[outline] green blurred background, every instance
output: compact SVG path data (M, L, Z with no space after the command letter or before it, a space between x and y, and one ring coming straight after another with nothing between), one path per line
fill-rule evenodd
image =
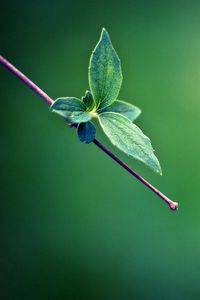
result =
M1 172L0 179L0 228L1 232L0 261L0 295L2 300L34 299L101 300L157 299L170 300L200 299L200 154L200 1L113 1L73 1L61 0L25 1L2 1L0 15L0 52L53 98L60 96L82 96L88 87L87 71L90 54L98 40L103 26L108 30L115 48L121 60L124 78L119 98L130 102L142 108L143 112L137 123L151 139L163 169L163 176L159 177L137 162L114 150L124 160L167 195L181 204L178 212L173 212L156 196L128 174L94 145L84 145L79 142L74 130L66 128L62 119L48 111L48 106L35 94L0 65L0 96L1 100L0 119L1 136L0 159ZM97 137L112 149L109 142L99 129Z

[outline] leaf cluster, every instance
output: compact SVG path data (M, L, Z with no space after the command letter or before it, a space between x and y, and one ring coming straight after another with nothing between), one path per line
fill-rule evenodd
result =
M98 120L104 132L111 142L122 151L147 165L156 172L161 174L161 168L158 160L154 153L150 140L133 122L140 115L141 111L138 107L124 101L118 100L118 96L122 82L122 73L120 60L111 42L108 32L103 28L100 39L92 53L89 64L89 84L90 90L86 92L84 96L80 99L73 97L62 97L55 100L50 109L64 117L68 124L77 124L77 133L78 137L81 142L90 143L95 139L96 130L94 125L91 121L94 117Z

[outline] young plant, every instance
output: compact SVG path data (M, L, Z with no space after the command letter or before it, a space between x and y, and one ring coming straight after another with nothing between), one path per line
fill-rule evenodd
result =
M150 140L133 122L140 115L141 111L139 108L131 104L117 99L122 83L122 77L121 64L117 54L112 45L108 32L103 28L100 39L91 56L89 66L89 83L90 91L86 91L85 95L80 99L73 97L60 97L54 101L29 79L22 73L12 65L4 58L0 55L0 63L2 64L29 86L33 91L40 95L50 106L50 110L62 116L70 127L76 127L78 139L82 142L89 143L93 142L107 154L125 169L144 184L166 202L172 210L176 210L178 204L169 199L123 162L95 138L96 129L91 120L95 118L99 121L101 127L106 135L115 146L125 153L142 162L156 172L162 174L161 168L158 160L154 153Z
M81 100L74 97L58 98L51 106L51 110L64 117L68 123L77 124L77 133L80 141L89 143L94 140L96 130L94 124L90 121L94 118L97 118L103 130L112 143L122 151L140 161L158 173L162 173L159 162L155 155L149 139L136 125L132 123L140 114L141 110L137 107L131 104L117 99L122 83L122 77L121 64L117 54L112 45L108 32L103 28L100 39L91 56L89 67L89 83L90 91L86 91L85 95Z

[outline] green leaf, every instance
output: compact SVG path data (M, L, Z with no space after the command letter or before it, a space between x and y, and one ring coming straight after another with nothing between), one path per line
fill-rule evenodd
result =
M90 91L86 91L85 96L82 97L82 101L83 101L86 107L87 112L88 111L92 110L95 106L95 103L92 95Z
M65 118L68 123L78 123L76 124L80 123L89 122L87 121L91 120L91 118L90 114L89 114L86 112L73 112L70 114L66 114Z
M99 112L99 113L108 112L112 112L119 113L123 115L129 119L129 120L133 122L141 113L141 110L137 107L131 104L120 100L116 100L109 106L105 108L100 111Z
M90 143L94 140L96 131L96 129L93 123L92 122L88 122L86 123L82 123L78 125L77 132L79 139L81 142L85 142L86 144Z
M91 115L85 111L86 107L84 103L79 99L74 97L67 97L65 98L59 98L51 105L50 110L51 110L62 116L66 119L67 122L72 123L77 123L86 122L90 120L91 119Z
M134 124L128 119L121 114L109 112L106 112L99 115L100 124L105 133L112 143L116 146L122 151L131 156L142 162L148 166L156 172L162 174L161 168L158 160L154 154L149 138L143 134L143 132Z
M85 108L85 104L79 99L74 97L61 97L57 99L56 99L52 105L51 105L50 109L53 110L70 111L84 111L86 107Z
M117 97L121 88L122 78L121 66L120 61L113 47L107 31L103 28L100 39L97 45L94 50L90 59L89 70L89 81L90 89L94 98L97 107L103 108L108 106L112 104Z

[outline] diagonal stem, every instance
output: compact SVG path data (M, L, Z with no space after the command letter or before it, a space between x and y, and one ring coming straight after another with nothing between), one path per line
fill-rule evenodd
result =
M17 77L23 82L31 89L36 93L46 102L50 105L53 104L54 101L43 91L27 77L13 65L7 60L2 56L0 54L0 64L4 65L4 67L5 67Z
M157 195L167 203L171 210L176 210L178 206L178 203L174 202L167 197L152 185L140 175L132 169L125 163L120 159L101 143L96 139L94 139L93 143L99 147L101 149L109 156L121 166L128 172L136 178Z
M174 202L167 197L152 185L136 172L132 169L119 158L109 150L106 146L101 143L96 139L94 139L93 143L116 162L123 168L133 176L136 178L157 195L163 200L167 203L171 210L176 210L178 206L178 203ZM43 91L27 77L2 56L0 54L0 63L16 76L30 88L36 93L46 102L50 105L53 104L54 100L52 99Z

